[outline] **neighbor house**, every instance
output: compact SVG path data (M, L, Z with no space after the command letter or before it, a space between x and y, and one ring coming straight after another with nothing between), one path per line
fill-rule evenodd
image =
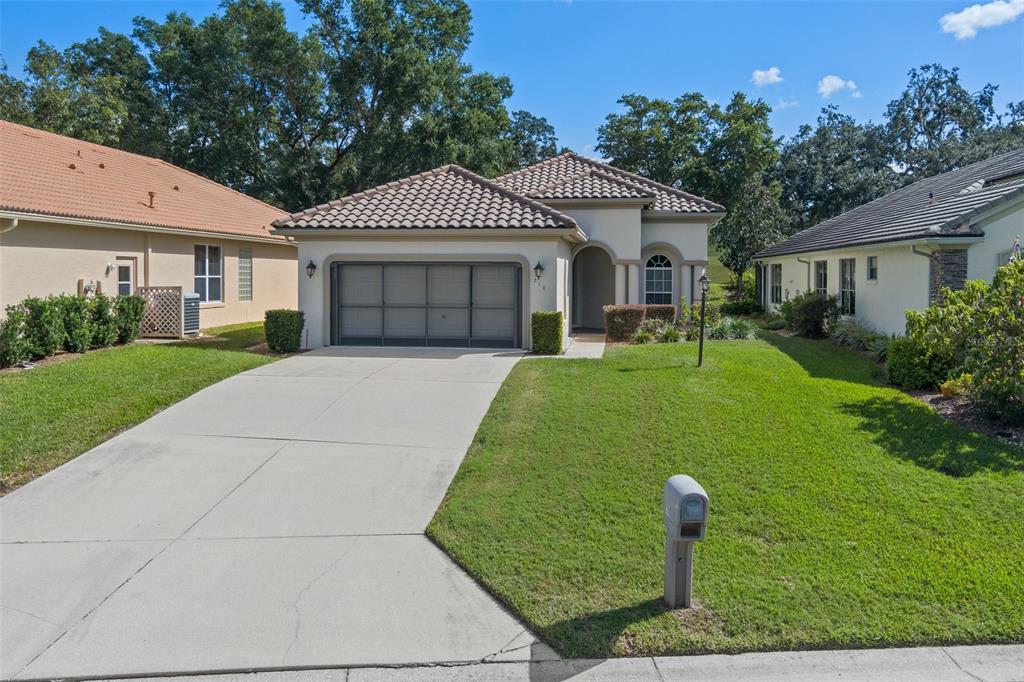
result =
M203 327L262 319L265 309L297 306L296 247L284 237L270 233L270 223L287 214L276 208L166 162L0 120L0 310L27 297L64 293L131 294L141 286L182 287L184 291L200 294L200 323Z
M863 325L884 333L903 333L905 326L905 310L921 310L939 298L942 287L959 288L969 279L992 281L996 268L1008 262L1016 239L1024 232L1024 149L1004 154L915 183L800 232L790 238L756 254L757 294L765 308L776 311L781 303L809 290L837 296L844 315Z
M307 345L368 344L530 347L530 312L548 310L564 312L566 338L575 329L604 329L602 306L615 303L675 303L692 300L707 257L708 229L725 215L723 207L710 201L575 154L567 153L491 181L454 165L445 166L333 201L276 221L274 232L294 238L299 248L299 306L305 312Z

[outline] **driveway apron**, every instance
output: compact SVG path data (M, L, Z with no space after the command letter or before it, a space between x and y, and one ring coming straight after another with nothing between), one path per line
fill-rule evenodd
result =
M446 349L332 348L286 359L230 378L198 393L0 500L0 678L26 679L85 676L114 676L529 659L534 638L423 535L494 395L521 353Z

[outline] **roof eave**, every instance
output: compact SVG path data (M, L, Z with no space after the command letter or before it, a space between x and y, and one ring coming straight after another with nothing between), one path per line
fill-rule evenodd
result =
M873 248L879 246L889 246L940 245L945 246L961 244L973 244L983 241L985 234L975 233L966 233L964 234L922 234L905 236L881 240L875 240L824 247L796 249L769 253L765 251L757 253L752 257L756 260L789 256L809 253L837 251L842 250L860 250Z
M406 238L466 238L469 234L476 238L529 239L559 237L577 243L585 242L588 238L578 225L550 228L529 227L525 228L478 228L474 227L454 228L356 228L281 227L272 229L272 233L291 237L320 239L318 238L379 239Z
M16 219L47 223L65 224L88 227L93 227L190 236L205 236L229 240L256 242L283 245L290 244L290 240L274 237L274 230L270 230L268 236L251 235L198 228L193 228L169 225L127 222L88 218L4 208L0 212L0 218Z
M588 207L596 206L600 207L615 206L637 206L641 207L649 205L656 201L656 197L624 197L620 198L536 198L533 200L541 202L547 205L567 207L573 206Z
M726 212L722 211L709 211L681 212L666 210L647 209L642 212L642 217L664 221L693 222L709 222L716 223L726 216Z

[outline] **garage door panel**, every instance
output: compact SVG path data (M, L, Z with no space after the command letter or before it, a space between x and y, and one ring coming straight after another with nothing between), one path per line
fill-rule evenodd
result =
M342 308L340 318L340 332L343 337L382 337L382 310L378 308Z
M469 338L469 310L462 308L431 308L429 311L427 329L428 337L435 338Z
M383 301L383 286L382 265L345 265L341 269L341 276L340 289L342 306L355 305L381 305Z
M495 309L473 309L472 314L472 336L474 340L495 339L512 339L515 335L515 310Z
M515 270L512 266L502 265L481 265L473 268L473 281L472 294L474 306L514 306L516 295Z
M428 299L431 306L468 306L470 302L470 265L430 265L428 275Z
M426 308L387 308L384 313L384 335L388 337L411 338L417 338L421 340L426 336Z
M396 305L423 306L427 304L427 289L426 285L427 269L426 265L406 265L384 265L384 300L388 306Z

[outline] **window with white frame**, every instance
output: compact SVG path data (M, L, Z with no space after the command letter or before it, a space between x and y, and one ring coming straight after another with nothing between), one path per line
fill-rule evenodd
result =
M238 259L238 301L252 301L252 252L251 248L240 248Z
M867 266L866 279L869 281L877 281L878 277L878 256L867 256Z
M194 287L202 302L222 302L222 266L221 247L209 245L195 245L194 250Z
M650 304L673 304L673 287L672 264L668 258L660 254L656 254L648 259L645 270L645 303Z
M815 293L823 295L827 295L828 288L827 261L821 260L823 261L815 261L814 265L815 273Z
M133 273L134 269L134 261L130 260L119 260L116 262L117 282L117 296L129 296L133 294L134 290L134 277Z
M855 276L855 259L840 259L840 306L842 314L851 316L855 315L856 309Z
M770 268L770 281L771 303L778 304L782 302L782 264L772 264Z

